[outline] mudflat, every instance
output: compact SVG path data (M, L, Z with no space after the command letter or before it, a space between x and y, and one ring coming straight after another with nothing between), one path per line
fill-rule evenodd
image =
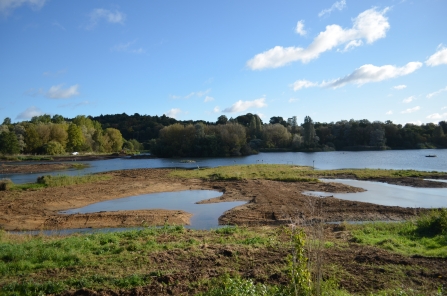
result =
M369 203L342 200L331 197L320 198L303 195L303 191L318 191L339 193L358 192L362 189L336 183L314 182L285 182L259 179L249 180L231 180L191 179L171 176L172 169L134 169L104 173L112 177L108 180L92 183L58 187L45 188L37 190L24 190L0 191L0 228L6 230L25 230L118 227L124 227L146 225L151 226L169 224L182 225L189 224L190 214L180 210L170 210L156 209L132 211L122 211L67 215L58 213L68 209L82 207L97 202L142 194L188 190L216 190L224 193L221 197L202 201L203 203L234 201L247 201L247 204L232 209L224 213L219 219L220 224L253 225L274 225L287 224L297 218L303 220L322 219L326 221L364 221L387 220L405 220L419 214L424 209L383 206Z

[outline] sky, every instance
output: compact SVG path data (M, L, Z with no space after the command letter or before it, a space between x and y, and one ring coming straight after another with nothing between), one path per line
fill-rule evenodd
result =
M381 0L299 1L232 0L222 1L196 0L134 1L114 0L0 0L0 124L6 116L16 123L42 114L61 115L69 119L78 115L135 114L157 116L165 115L181 120L202 120L215 122L221 114L229 118L248 113L258 114L265 123L275 115L286 119L296 115L300 123L308 115L316 122L333 122L349 119L418 124L447 120L447 0L404 1Z

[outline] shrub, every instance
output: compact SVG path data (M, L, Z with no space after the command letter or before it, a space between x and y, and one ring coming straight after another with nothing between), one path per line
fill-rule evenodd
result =
M426 214L422 216L416 221L417 231L419 235L426 236L426 235L431 236L441 235L443 234L447 235L447 208L437 210L433 210Z
M1 179L0 182L0 191L6 191L11 189L13 185L13 182L9 179Z

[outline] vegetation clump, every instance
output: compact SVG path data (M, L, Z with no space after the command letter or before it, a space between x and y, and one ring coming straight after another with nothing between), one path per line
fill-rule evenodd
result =
M13 182L9 179L0 179L0 191L6 191L11 189L13 185Z

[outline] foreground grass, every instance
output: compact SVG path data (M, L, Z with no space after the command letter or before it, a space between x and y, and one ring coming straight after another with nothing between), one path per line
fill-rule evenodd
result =
M152 260L162 253L172 251L180 252L187 251L183 256L187 256L189 260L199 259L204 256L202 249L204 245L224 246L231 247L230 255L238 256L238 252L243 253L248 249L274 247L279 245L280 232L273 229L262 232L257 232L240 228L225 228L207 232L201 231L191 231L181 227L146 228L141 230L133 230L124 232L100 233L84 235L72 235L67 237L27 236L19 236L0 231L0 295L13 295L27 291L49 293L58 293L65 290L85 288L96 289L108 289L129 288L149 284L154 276L160 276L176 272L179 267L174 264L164 266L155 264ZM237 270L239 263L237 257L231 264L228 271ZM50 272L54 270L54 276L48 276ZM151 271L150 266L155 266Z
M266 227L254 228L227 227L209 231L198 231L185 229L181 226L167 226L160 228L147 228L122 232L83 234L76 234L68 236L41 236L13 235L0 230L0 295L33 295L56 294L64 291L84 288L96 290L105 289L115 290L164 284L172 276L180 275L182 282L189 290L202 296L227 295L290 295L290 289L283 281L288 278L288 262L286 258L290 252L290 237L283 228ZM362 240L362 244L371 244L383 248L386 244L376 243L392 238L394 242L392 252L399 251L395 248L407 248L411 240L420 246L401 253L408 255L427 255L445 258L446 252L444 243L422 223L407 223L397 224L348 225L354 237ZM412 267L387 265L377 267L391 271L396 282L384 290L364 292L360 295L427 295L408 288L400 288L407 277L405 270ZM353 276L340 265L334 267L329 264L324 266L325 279L321 285L322 295L354 295L340 288L335 279L348 278ZM325 248L340 252L336 248L349 249L349 244L339 247L337 242L325 242ZM271 275L284 279L279 282L271 281ZM257 270L256 277L248 276L247 272ZM202 277L189 277L186 275L204 273ZM387 233L388 238L379 238L381 232ZM207 274L208 270L213 270L213 277Z
M227 180L260 179L297 182L297 181L312 182L318 182L318 178L344 176L352 176L357 179L392 178L396 178L415 177L419 178L430 177L447 177L447 173L441 172L427 172L411 170L393 170L371 169L351 169L329 170L315 170L310 167L305 166L266 164L257 164L255 165L244 165L224 166L220 167L195 170L178 170L171 172L171 176L186 178L199 178L204 179Z
M398 253L408 256L417 255L421 255L431 257L436 257L447 258L447 209L442 209L438 210L434 210L420 217L415 221L409 221L398 223L371 223L363 225L346 225L346 228L351 231L353 237L356 242L374 246Z
M56 176L46 175L38 178L36 183L15 184L9 180L5 181L1 181L0 186L2 190L35 190L44 188L49 187L54 187L74 185L79 184L92 183L106 180L110 180L112 177L109 175L92 175L76 176L58 175Z

